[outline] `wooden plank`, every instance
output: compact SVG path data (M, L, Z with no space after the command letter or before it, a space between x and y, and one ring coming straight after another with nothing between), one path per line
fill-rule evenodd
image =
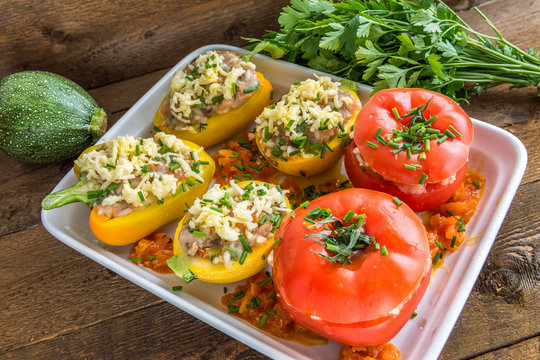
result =
M510 359L538 359L540 356L540 338L538 336L533 338L522 341L518 343L505 348L500 349L481 355L472 359L476 360L487 360Z
M145 1L101 1L79 2L49 1L30 3L23 0L4 2L0 18L0 45L3 60L0 64L0 77L20 70L35 69L51 71L68 77L85 88L96 87L134 77L157 70L171 67L190 51L207 44L224 43L242 46L246 44L239 36L260 37L266 29L277 29L276 19L280 10L289 1L277 0L163 1L159 2Z
M264 356L181 311L167 303L152 306L135 311L128 316L118 316L87 327L70 331L51 339L5 353L8 359L57 359L59 354L66 359L82 358L93 359L181 359L185 360L206 359L224 360L243 359L267 359Z
M82 259L84 256L73 250L56 239L46 231L42 224L38 224L30 227L24 231L19 231L0 237L0 248L3 249L3 259L2 270L0 273L0 286L18 281L22 278L31 278L37 276L42 273L53 271L55 268L75 259Z
M0 352L8 352L38 342L57 337L83 327L101 322L105 319L109 319L163 302L152 294L131 283L120 276L85 257L74 257L46 270L33 268L40 271L20 276L10 282L3 282L4 290L0 294L0 318L2 322L0 344ZM42 258L38 255L31 260L37 262Z
M540 180L532 183L521 186L512 205L475 286L441 355L441 359L461 359L481 354L495 348L501 348L520 340L540 333L540 304L538 300L540 296L540 262L538 258L538 250L540 246L540 214L537 210L537 205L540 200Z

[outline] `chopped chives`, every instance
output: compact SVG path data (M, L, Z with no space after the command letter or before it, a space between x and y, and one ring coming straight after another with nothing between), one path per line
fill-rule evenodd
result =
M445 135L441 137L437 142L438 145L439 143L439 145L443 143L443 142L447 140L448 136L447 138L447 135Z
M210 206L210 210L211 209L217 212L222 213L223 213L223 210L214 206Z
M424 184L426 179L427 179L427 175L424 173L422 173L419 183L419 184L423 185Z
M424 160L426 159L426 155L425 152L423 152L419 154L418 157L419 160Z
M451 216L454 216L455 215L454 212L448 209L446 209L445 212Z
M265 279L260 283L259 282L259 287L261 287L261 288L265 285L272 281L272 277L270 276L269 276Z
M378 145L370 141L366 141L366 144L371 147L375 149L379 148L378 147Z
M430 150L430 140L428 139L425 140L425 146L424 144L425 151L429 152Z
M447 128L444 132L447 136L453 140L454 138L455 140L455 135L449 130Z
M473 185L478 189L482 188L481 187L481 185L475 180L473 180Z
M157 258L156 257L152 255L148 255L148 259L151 261L153 261Z
M341 132L345 132L346 131L342 123L340 122L338 122L338 127L340 128Z
M252 249L247 241L243 234L239 235L239 239L242 245L246 251L251 253L252 251Z
M440 258L442 258L442 253L438 252L437 252L432 262L433 266L435 266Z
M302 150L299 149L295 150L289 153L290 158L291 157L301 152L301 151Z
M224 250L231 252L237 255L238 253L236 250L229 247L224 247Z
M223 287L224 294L226 294L228 292L228 288L227 287Z
M117 184L113 184L109 186L106 190L108 191L112 191L118 188L120 186Z
M418 167L413 164L404 164L404 168L411 170L416 170L417 168Z
M394 116L396 120L399 120L401 117L398 112L397 108L395 107L391 109L393 110L392 111Z
M387 249L386 246L383 246L380 248L380 252L383 257L385 257L389 254Z
M246 258L248 253L247 251L243 251L240 257L239 262L240 265L244 265L243 264Z
M138 157L141 153L140 150L140 146L138 143L136 146L136 154Z
M193 235L200 237L206 237L207 235L206 233L195 230L195 231L192 232Z
M325 157L326 149L327 148L323 148L320 153L320 158L323 159Z
M274 96L274 90L271 90L270 93L270 100L273 100Z
M349 210L343 219L345 222L349 222L351 219L355 214L352 210Z
M407 158L410 159L412 158L412 154L411 149L412 148L408 147L406 149L407 154Z
M266 221L267 217L266 215L263 215L259 221L258 224L259 226L263 225Z
M300 207L307 208L309 206L310 202L309 201L305 201L298 206Z
M142 261L142 258L140 257L135 257L130 259L132 260L130 261L134 262L138 262Z
M449 127L458 137L462 137L462 136L458 130L454 127L451 125L449 125Z
M440 250L444 251L447 249L445 248L444 248L440 242L436 239L435 238L435 242L437 246Z
M170 166L170 170L173 171L177 170L176 169L180 168L180 164L176 162L171 162L169 168Z
M273 246L273 247L277 246L281 240L281 237L279 237L274 241Z
M268 315L266 312L261 318L258 325L260 328L264 327L265 324L267 320L268 316Z
M138 195L140 199L142 203L143 202L145 201L145 198L141 190L140 192L139 190Z
M403 203L399 198L395 197L393 197L392 200L397 206L399 206L403 205Z
M186 192L187 190L187 188L185 183L181 183L181 185L183 192Z
M161 132L161 129L155 125L153 126L153 130L157 132Z
M245 169L241 167L241 166L236 163L234 163L233 166L239 170L241 171L245 171Z
M186 181L187 185L191 187L196 185L196 182L190 179L186 179Z
M162 199L157 199L157 203L158 205L162 205L164 202L164 200Z
M105 167L109 169L114 169L117 167L114 165L110 164L106 164Z
M457 240L457 236L454 235L452 238L452 240L450 246L452 248L454 248L456 240Z
M417 317L418 313L416 311L412 313L414 314L411 315L411 319L415 319L413 318Z

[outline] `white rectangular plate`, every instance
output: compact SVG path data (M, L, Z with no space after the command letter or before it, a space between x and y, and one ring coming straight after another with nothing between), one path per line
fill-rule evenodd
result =
M486 180L486 189L477 211L467 228L470 239L456 252L446 257L444 266L435 272L430 285L418 308L418 317L409 321L392 342L402 353L404 359L437 359L463 307L481 269L523 176L527 161L527 154L524 146L515 136L492 125L473 119L475 135L470 154L470 168L480 173ZM225 333L268 356L277 359L337 359L340 345L331 341L325 346L307 347L296 343L275 338L228 314L220 302L223 291L223 285L205 283L196 281L185 286L181 292L172 292L171 287L182 282L173 275L158 274L132 263L128 257L130 246L112 247L98 241L91 232L88 225L89 208L81 204L72 204L56 209L42 212L42 221L47 230L62 242L147 290ZM155 112L167 92L170 79L177 70L185 67L192 59L209 50L231 50L244 54L246 50L224 45L209 45L192 52L176 65L141 98L103 137L108 139L123 135L149 137ZM276 98L288 91L291 84L322 73L300 66L258 55L252 59L257 67L274 86ZM55 187L55 191L71 186L77 180L71 170ZM358 93L363 104L368 101L371 88L361 84ZM171 236L176 226L173 222L165 228ZM228 288L234 289L235 283Z

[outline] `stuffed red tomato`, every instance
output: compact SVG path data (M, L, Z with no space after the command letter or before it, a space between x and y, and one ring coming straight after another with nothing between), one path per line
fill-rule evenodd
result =
M280 301L289 315L299 324L328 338L344 344L355 346L373 346L386 343L399 332L415 310L427 288L431 273L431 260L428 241L424 227L413 211L406 204L397 205L393 200L392 196L371 190L354 188L327 195L314 200L307 208L297 208L294 215L279 230L280 242L274 250L273 278Z
M377 92L361 111L356 120L354 132L354 142L346 149L345 162L347 173L354 186L367 188L392 194L405 202L415 211L422 211L434 208L447 201L465 177L468 161L469 148L473 139L473 126L470 119L457 103L444 95L421 89L390 89Z

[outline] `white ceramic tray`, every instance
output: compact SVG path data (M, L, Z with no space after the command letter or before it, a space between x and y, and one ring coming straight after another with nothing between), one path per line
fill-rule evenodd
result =
M515 136L492 125L473 119L475 135L470 154L470 167L485 177L487 183L484 195L472 220L467 226L470 239L456 252L446 257L444 266L435 272L430 285L417 310L419 316L409 321L391 342L401 350L403 359L437 359L465 303L488 254L525 171L527 160L527 154L524 146ZM72 204L54 210L42 211L42 221L47 230L62 242L145 289L238 340L272 358L279 359L337 359L340 345L331 341L325 346L307 347L296 343L275 338L239 319L228 314L220 302L224 285L195 282L185 285L181 292L171 292L172 286L181 284L180 280L173 275L158 274L132 263L128 257L130 246L112 247L99 242L90 231L88 224L89 209L83 204ZM209 45L192 52L176 65L159 81L105 134L103 138L113 138L120 135L149 136L155 112L167 91L169 80L178 69L183 68L198 55L210 50L232 50L243 54L246 50L224 45ZM293 83L321 73L307 68L257 55L252 60L273 85L277 96L284 94ZM77 180L71 170L55 187L55 191L71 186ZM363 104L369 99L370 88L361 84L358 92ZM172 236L175 223L164 228ZM231 284L228 289L234 289L236 284Z

